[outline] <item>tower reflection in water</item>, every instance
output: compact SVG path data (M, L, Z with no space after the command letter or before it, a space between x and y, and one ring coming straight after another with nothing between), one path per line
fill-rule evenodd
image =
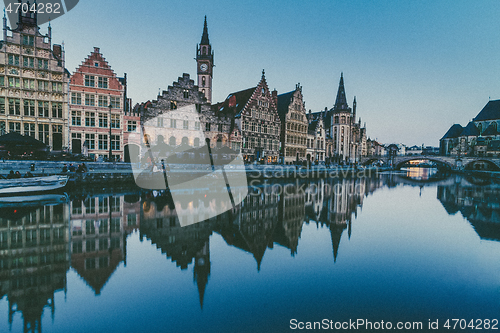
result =
M305 182L266 184L249 187L249 195L241 204L215 217L208 210L216 208L213 201L193 198L203 198L202 192L193 197L188 192L180 205L174 204L170 195L164 192L99 194L69 201L66 195L40 198L38 202L1 204L0 225L0 293L8 301L10 325L18 313L22 318L25 333L41 331L41 319L45 308L55 315L54 293L61 291L66 292L66 274L71 266L95 295L99 295L121 263L126 266L127 236L138 229L140 239L147 238L183 271L192 265L193 279L198 289L200 306L203 307L205 290L211 273L210 237L214 232L220 235L228 245L252 254L258 271L262 269L261 264L267 250L277 245L289 249L292 257L300 251L300 238L304 224L314 224L330 231L332 246L332 258L334 262L343 258L338 248L341 241L351 237L353 221L367 196L382 187L394 187L403 185L422 186L419 182L411 182L389 174L371 178L356 179L320 180ZM437 197L449 214L462 213L482 239L500 241L500 186L458 176L430 183L426 181L425 186L437 187ZM189 218L189 214L195 215L204 222L189 224L188 220L180 221L175 206L183 210L180 218Z

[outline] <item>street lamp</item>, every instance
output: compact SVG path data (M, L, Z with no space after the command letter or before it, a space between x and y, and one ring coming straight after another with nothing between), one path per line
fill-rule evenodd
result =
M109 135L109 153L108 160L111 161L112 159L112 145L111 147L112 142L111 139L112 129L111 108L112 110L111 100L109 99Z

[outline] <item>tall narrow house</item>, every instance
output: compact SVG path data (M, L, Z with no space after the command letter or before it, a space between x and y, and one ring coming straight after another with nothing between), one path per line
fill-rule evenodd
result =
M70 77L65 69L65 58L64 51L61 45L52 44L51 27L49 23L47 35L42 35L37 24L37 12L19 12L17 26L14 30L7 26L7 19L4 13L3 24L3 39L0 44L0 134L14 132L32 137L45 143L54 151L61 151L68 147L68 92L67 83Z
M70 126L71 138L71 149L73 153L86 155L98 159L109 159L110 155L112 160L123 160L124 156L123 117L127 108L126 97L126 79L118 77L100 52L99 48L95 47L93 52L87 57L71 76L70 85L70 100L71 120Z

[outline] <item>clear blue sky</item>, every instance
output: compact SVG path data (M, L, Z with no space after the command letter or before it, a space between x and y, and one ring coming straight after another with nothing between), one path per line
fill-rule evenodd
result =
M222 101L229 93L257 85L263 68L270 88L282 93L293 90L296 83L301 82L307 109L315 111L333 107L341 71L344 73L346 92L350 105L355 95L358 103L358 114L367 125L368 135L384 143L401 142L410 145L416 144L437 145L439 139L453 123L467 124L490 99L500 99L500 2L496 0L482 1L440 0L416 1L359 1L354 0L334 1L271 1L267 0L241 1L150 0L130 1L106 0L82 0L73 10L52 22L54 43L65 43L66 66L71 73L97 45L118 75L129 74L129 95L135 103L157 98L158 89L165 90L185 72L196 80L195 46L200 42L204 15L207 15L210 39L215 55L213 102ZM43 24L41 32L46 33L48 24Z

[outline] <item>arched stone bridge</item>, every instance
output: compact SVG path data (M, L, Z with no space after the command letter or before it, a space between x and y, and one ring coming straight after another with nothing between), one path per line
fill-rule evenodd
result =
M374 156L362 157L359 162L363 165L370 164L381 160L386 165L393 165L395 169L399 169L408 162L414 160L427 160L435 162L438 164L443 165L453 170L473 169L474 163L481 162L486 165L487 165L490 170L500 170L500 158L484 157L479 156L477 157L463 157L447 156L425 155L413 155L409 156L397 156L393 157L383 156Z

